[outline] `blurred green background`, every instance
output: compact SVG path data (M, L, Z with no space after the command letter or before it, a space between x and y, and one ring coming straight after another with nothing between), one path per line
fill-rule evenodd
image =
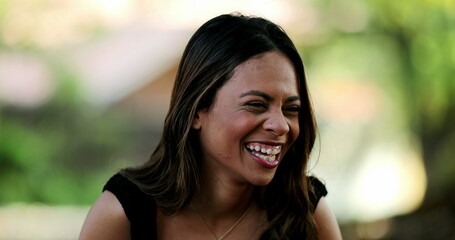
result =
M319 124L319 140L312 159L311 172L325 181L329 190L328 200L338 218L345 239L455 239L455 69L455 2L451 0L366 0L208 1L173 0L169 1L123 0L0 0L0 239L75 239L90 205L97 199L105 182L118 168L139 164L148 158L159 138L177 65L185 44L197 27L214 16L235 11L266 17L282 26L298 46L303 58Z

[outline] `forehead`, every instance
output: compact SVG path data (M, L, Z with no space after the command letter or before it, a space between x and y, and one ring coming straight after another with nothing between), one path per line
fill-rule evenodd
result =
M287 95L298 95L298 90L297 75L292 62L283 54L276 51L272 51L251 58L239 65L234 69L234 73L231 79L226 84L232 88L236 88L239 92L247 90L261 89L271 91L276 91L278 90Z

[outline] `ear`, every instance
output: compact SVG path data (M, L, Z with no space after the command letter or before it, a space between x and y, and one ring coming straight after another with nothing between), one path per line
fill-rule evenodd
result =
M196 130L200 130L202 127L202 121L201 117L202 113L200 109L199 111L197 111L192 121L192 128Z

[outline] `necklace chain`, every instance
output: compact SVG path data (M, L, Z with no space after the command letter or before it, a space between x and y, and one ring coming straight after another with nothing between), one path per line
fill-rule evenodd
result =
M215 240L223 240L229 233L233 231L236 226L242 221L249 211L251 207L252 203L250 203L248 207L245 211L233 225L225 232L222 236L218 237L216 235L208 225L203 219L198 210L192 204L192 206L195 211L201 222L213 236Z

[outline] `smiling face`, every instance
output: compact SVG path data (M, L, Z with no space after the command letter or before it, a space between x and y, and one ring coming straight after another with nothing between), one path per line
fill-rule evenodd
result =
M297 138L299 133L299 121L300 99L298 90L296 73L290 60L279 52L273 51L249 59L235 68L233 76L218 90L214 102L210 108L199 110L191 126L198 131L202 155L203 176L214 176L239 183L248 183L258 186L265 186L273 179L276 170L286 152Z

